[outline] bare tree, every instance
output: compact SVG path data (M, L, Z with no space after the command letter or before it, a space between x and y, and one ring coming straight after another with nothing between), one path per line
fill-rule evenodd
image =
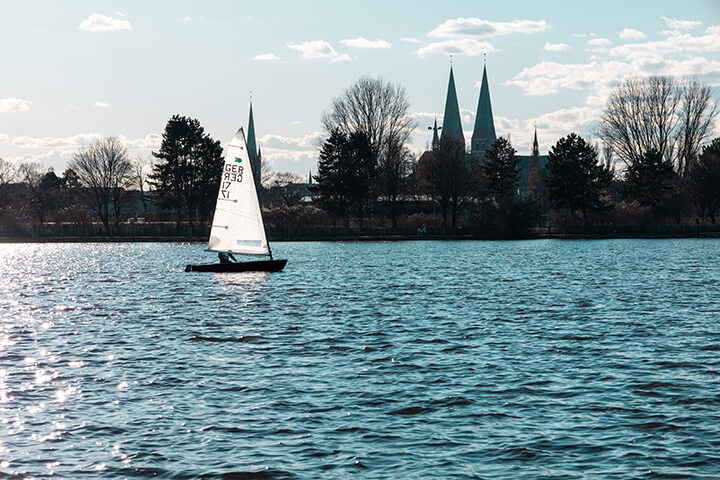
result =
M16 175L16 171L12 164L4 159L0 158L0 187L6 184L11 183L15 180Z
M148 210L147 205L147 198L146 191L149 184L148 179L148 167L152 164L145 156L140 155L132 161L132 182L139 192L139 197L143 206L143 211L146 215Z
M103 224L107 234L111 235L109 224L110 212L113 207L117 224L120 211L119 203L123 200L122 192L131 184L133 175L133 167L127 156L126 149L117 137L108 137L96 141L85 149L75 153L69 166L75 173L86 194L85 198L88 204L95 212Z
M633 78L626 81L611 94L602 113L599 135L603 140L605 149L610 149L628 166L634 165L649 151L657 152L663 160L672 162L677 172L682 175L686 174L698 155L702 144L706 141L711 133L719 111L713 100L710 87L699 85L696 79L680 82L673 77L661 76L652 76L645 79Z
M413 154L407 146L399 142L395 139L390 139L380 160L379 177L379 192L383 197L388 206L388 211L393 227L396 227L405 183L410 171L413 158Z
M278 172L273 175L270 191L276 195L272 196L280 199L283 205L290 207L298 204L302 199L304 192L304 179L301 175L288 172Z
M33 163L24 163L19 168L20 177L25 186L27 199L27 203L41 226L46 221L48 214L56 205L60 196L60 181L52 169L44 169L40 165Z
M680 105L678 110L679 118L679 126L677 135L678 155L678 173L682 176L686 176L693 165L697 160L701 147L712 133L715 120L719 112L717 103L713 101L711 89L709 86L700 85L694 77L683 84L680 94Z
M457 218L466 200L470 195L473 187L476 182L472 170L465 161L465 142L449 137L440 140L439 145L421 159L418 169L418 173L425 191L429 193L439 205L443 218L443 226L447 227L448 214L451 216L451 225L455 229Z
M648 151L655 150L664 158L672 158L678 120L676 113L680 100L676 81L672 77L662 76L652 76L645 79L631 78L615 89L608 99L602 115L599 135L612 149L625 164L629 166L635 163Z

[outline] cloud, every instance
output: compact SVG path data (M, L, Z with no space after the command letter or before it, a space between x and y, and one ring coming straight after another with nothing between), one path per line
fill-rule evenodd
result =
M12 138L11 145L18 148L34 149L39 148L75 148L87 145L103 137L100 133L86 133L78 134L68 137L39 137L19 136Z
M521 87L527 95L538 96L556 94L562 89L585 91L588 93L587 105L602 105L613 88L629 77L657 74L684 76L703 75L717 75L720 70L720 61L699 57L694 57L680 60L664 58L644 58L631 61L596 61L580 64L564 64L553 62L542 62L524 69L504 84Z
M340 40L340 43L346 46L355 48L376 49L388 49L392 47L387 41L379 39L377 40L368 40L363 37L359 37L354 39L346 39Z
M275 53L270 52L266 53L257 55L250 60L257 61L277 61L281 59L274 54Z
M279 135L269 134L263 136L258 139L258 143L262 146L264 154L265 149L306 150L309 148L316 148L318 142L324 138L324 132L314 132L312 133L298 137L288 137Z
M720 25L713 25L715 26L711 26L706 29L705 32L711 34L720 34Z
M547 43L546 43L544 47L545 50L550 51L566 51L569 49L569 45L562 43L555 44Z
M420 43L423 42L419 39L411 37L402 37L400 40L407 43Z
M293 125L302 125L303 123L304 122L297 120L295 120L290 122L292 126Z
M688 30L693 29L701 25L703 23L700 21L684 20L674 19L662 16L661 17L666 23L669 28L673 30Z
M312 60L328 60L331 62L349 61L353 59L349 55L338 53L328 42L321 40L317 40L294 44L289 42L285 45L291 49L296 50L302 53L301 59Z
M664 40L652 42L637 43L621 45L610 49L610 55L624 57L627 59L652 59L658 61L662 60L672 53L689 52L720 52L720 32L701 36L694 36L690 34L679 34L668 37Z
M446 38L477 37L488 37L516 33L522 33L527 34L540 32L549 29L549 24L545 21L518 20L511 22L493 22L476 18L459 18L447 20L426 35L431 37Z
M618 34L620 38L627 39L643 39L647 36L642 32L638 30L627 28L625 28Z
M109 107L109 104L106 102L99 101L95 101L93 105L97 108L105 108Z
M513 119L495 115L495 127L498 136L510 137L513 145L520 154L529 153L532 149L531 145L535 129L537 126L539 148L542 153L546 152L561 138L572 132L576 132L590 142L590 136L596 125L602 109L583 106L556 110L534 118L526 119Z
M608 39L604 38L595 38L585 43L591 48L586 49L586 51L600 52L604 52L613 42Z
M5 134L0 134L0 144L5 144L9 142L9 136Z
M140 149L142 150L157 149L161 146L162 140L162 135L155 133L150 133L143 138L137 139L129 139L121 134L119 138L126 147L130 149Z
M123 30L131 30L132 27L129 21L118 18L114 18L96 13L92 13L89 17L82 21L78 28L81 30L92 32L103 32Z
M448 55L454 55L477 56L486 53L496 52L497 50L488 42L481 42L477 40L469 38L463 39L455 39L432 43L415 51L415 54L421 57L435 54Z
M0 113L14 113L28 111L32 103L32 102L23 99L15 98L0 98Z
M66 168L68 160L72 158L73 154L105 136L95 132L77 134L67 137L40 137L18 136L10 139L9 144L13 147L24 151L18 156L8 159L16 165L26 162L31 162L52 167L57 171L61 171ZM162 141L162 135L155 133L149 133L144 138L130 139L123 135L116 135L122 144L126 147L131 158L141 154L149 155L151 150L158 149Z

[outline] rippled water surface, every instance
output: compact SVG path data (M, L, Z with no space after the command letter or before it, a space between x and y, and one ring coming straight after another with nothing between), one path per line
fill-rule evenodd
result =
M0 477L273 479L358 478L720 478L720 240L615 240L593 241L333 243L276 243L275 256L290 259L284 273L211 274L182 272L186 263L213 259L200 244L4 244L0 252Z

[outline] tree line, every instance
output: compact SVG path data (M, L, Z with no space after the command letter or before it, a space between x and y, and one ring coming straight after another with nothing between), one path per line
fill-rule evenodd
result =
M696 79L684 80L663 76L628 79L611 93L604 108L597 132L602 144L597 146L573 132L556 141L545 159L522 173L516 151L508 139L499 137L480 159L470 156L463 141L445 137L435 140L428 150L414 159L406 143L414 126L409 120L407 97L403 88L377 79L363 78L333 101L330 111L322 117L327 139L320 146L318 173L317 202L334 218L346 225L356 222L361 226L368 214L382 215L394 226L402 215L433 212L446 230L464 226L487 232L512 234L543 223L543 217L556 224L629 223L654 223L708 220L715 224L720 210L720 139L710 140L719 110L709 87L699 84Z
M480 159L469 156L464 143L446 136L433 142L424 153L413 152L408 142L416 125L409 114L409 100L404 87L379 78L363 77L339 95L320 119L326 136L319 146L319 158L312 204L302 203L306 196L303 179L293 174L269 174L267 166L262 167L261 201L271 225L325 225L414 227L426 223L441 229L470 228L481 232L511 235L542 224L649 223L692 221L696 218L716 223L720 211L720 139L711 139L718 110L709 88L695 81L656 76L630 79L613 90L604 107L597 133L601 143L594 145L573 132L556 141L544 161L521 172L515 148L507 138L498 138ZM114 137L102 138L75 152L62 175L30 163L15 167L0 158L0 224L55 221L100 222L109 236L118 225L130 202L140 203L146 216L151 206L164 212L161 217L198 228L210 223L222 169L222 145L207 134L197 119L174 114L166 124L160 147L149 159L131 158L122 142Z

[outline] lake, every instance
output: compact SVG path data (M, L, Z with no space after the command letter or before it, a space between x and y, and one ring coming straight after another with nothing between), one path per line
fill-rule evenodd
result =
M718 478L720 470L720 239L583 241L274 243L275 257L290 259L282 273L207 274L182 272L186 264L215 259L202 244L0 244L0 478L338 479L464 478Z

